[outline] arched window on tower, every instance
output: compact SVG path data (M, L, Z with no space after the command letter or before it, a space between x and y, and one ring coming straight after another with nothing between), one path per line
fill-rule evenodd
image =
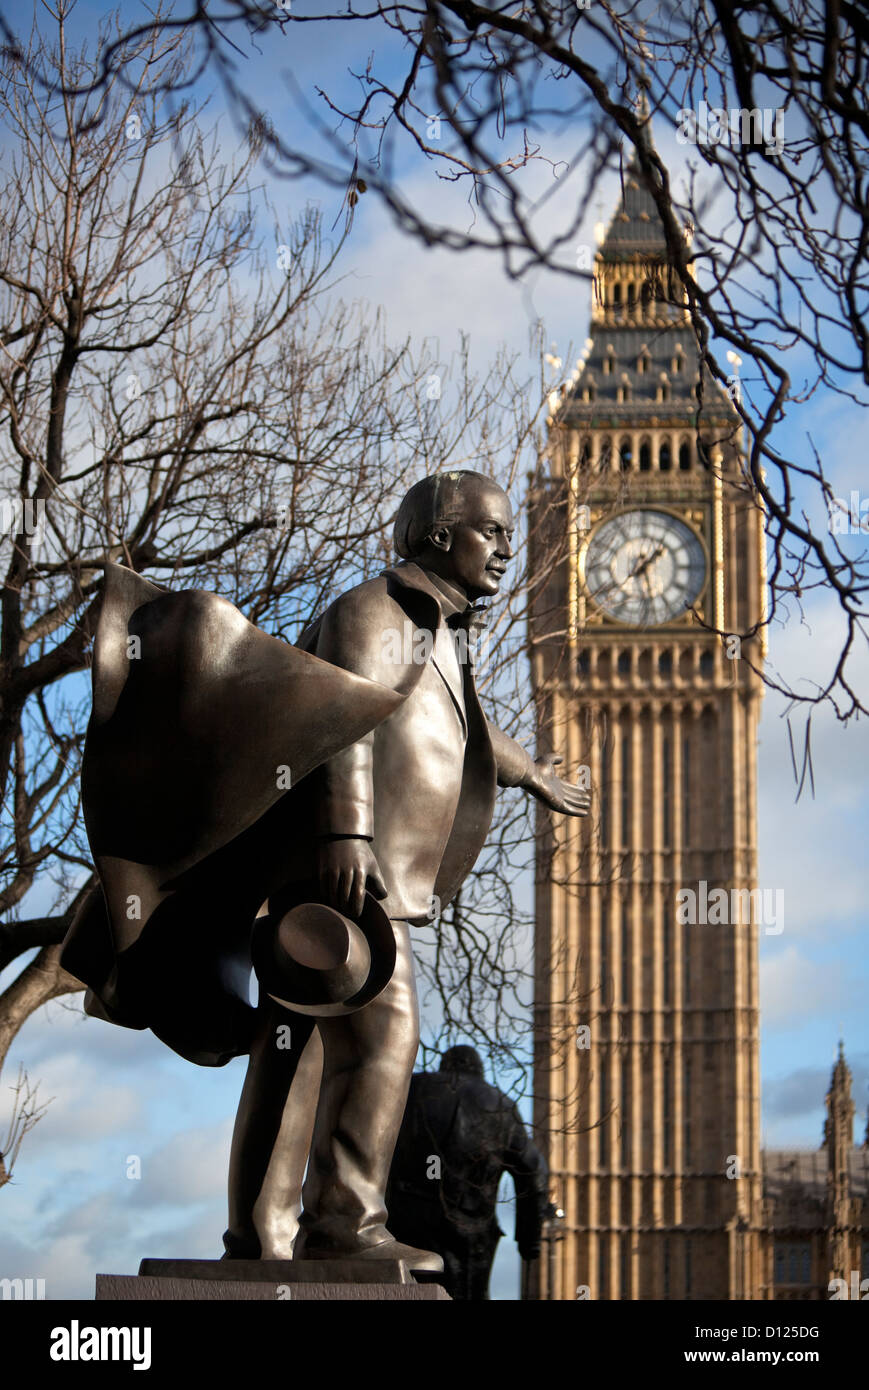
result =
M670 400L670 386L669 381L665 373L661 373L661 377L657 389L657 400L662 403Z
M669 441L665 439L661 443L659 449L659 469L662 473L671 471L672 462L671 451L671 447Z
M651 470L652 457L651 454L651 444L649 438L643 438L640 443L639 460L639 467L640 471L647 472Z
M608 375L613 374L615 363L614 349L610 343L607 347L603 363L603 372Z
M617 403L628 403L631 399L631 389L630 380L627 373L623 373L619 387L617 389Z
M617 316L620 314L622 305L622 288L620 282L615 282L612 291L612 303L614 311Z
M598 467L600 472L608 472L611 466L612 452L612 442L610 436L603 436L600 441L599 458Z
M651 359L648 351L644 348L641 352L637 362L637 371L641 374L645 374L651 369Z
M621 471L627 471L631 469L633 460L631 440L629 436L623 436L620 442L619 450L620 462Z
M627 302L628 310L632 312L635 307L636 299L636 287L634 282L630 281L627 286Z
M589 437L585 435L581 442L579 456L579 465L580 469L585 470L589 468L591 460L591 443Z
M680 471L689 471L691 467L691 447L689 441L683 438L680 442L679 449L679 467Z

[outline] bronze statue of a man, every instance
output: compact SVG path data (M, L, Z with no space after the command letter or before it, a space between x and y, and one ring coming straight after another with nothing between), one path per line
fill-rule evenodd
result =
M544 1157L533 1145L514 1101L486 1081L482 1058L474 1048L458 1044L444 1052L438 1071L417 1073L412 1077L409 1096L393 1160L387 1194L390 1228L402 1241L434 1250L444 1259L444 1277L439 1280L453 1300L479 1301L488 1299L491 1270L502 1231L496 1214L501 1177L509 1172L515 1191L515 1238L523 1261L539 1258L543 1222L548 1206L548 1171Z
M89 985L88 1011L126 1026L149 1027L179 1053L208 1066L248 1051L251 1057L232 1142L228 1258L405 1259L415 1269L439 1269L439 1258L398 1244L388 1232L384 1194L419 1041L410 928L430 921L450 900L474 865L491 823L496 786L521 786L559 813L586 815L589 793L560 780L549 757L535 759L486 720L477 698L467 633L475 600L495 596L512 555L513 517L503 489L476 472L453 472L426 477L411 489L399 508L393 537L401 563L339 597L292 647L253 628L226 600L196 591L171 594L112 566L94 654L94 706L82 774L86 823L103 891L72 924L63 965ZM247 999L251 953L261 984L255 1014ZM317 997L317 981L329 977L331 994Z

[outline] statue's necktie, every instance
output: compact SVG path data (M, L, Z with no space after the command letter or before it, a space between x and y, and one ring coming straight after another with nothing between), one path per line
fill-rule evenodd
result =
M487 609L481 606L476 607L469 605L466 609L454 614L447 619L447 625L453 634L460 666L473 683L473 678L480 659L483 636L488 626Z
M481 606L473 606L469 605L465 610L455 613L447 619L447 625L454 630L464 630L473 641L477 634L488 627L488 608Z

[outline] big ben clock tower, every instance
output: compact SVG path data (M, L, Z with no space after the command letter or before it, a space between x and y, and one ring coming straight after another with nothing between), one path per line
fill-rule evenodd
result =
M591 335L570 390L553 410L547 456L531 494L532 546L565 554L538 595L530 624L541 741L563 752L571 768L586 767L595 796L590 820L560 824L541 816L537 870L535 992L535 1128L550 1165L553 1196L564 1216L547 1224L544 1254L536 1267L536 1295L554 1299L749 1299L769 1296L761 1252L762 1204L759 1121L757 942L756 847L756 742L763 638L751 635L763 613L763 526L740 464L739 420L727 394L701 371L683 294L670 283L663 226L634 162L625 170L622 200L596 252ZM727 910L707 914L703 907L716 889L725 889Z

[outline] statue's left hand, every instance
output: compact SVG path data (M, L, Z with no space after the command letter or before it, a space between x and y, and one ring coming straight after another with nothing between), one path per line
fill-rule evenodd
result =
M527 790L551 809L567 815L585 817L589 812L591 797L590 791L564 781L554 771L554 767L562 763L563 759L556 754L535 759L535 772L532 779L527 785Z

